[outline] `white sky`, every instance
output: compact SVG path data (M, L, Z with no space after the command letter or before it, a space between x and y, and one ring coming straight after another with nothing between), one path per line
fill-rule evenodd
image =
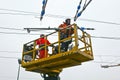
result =
M10 30L2 29L2 27L5 28L11 28L22 29L28 27L34 27L32 28L41 27L47 27L51 26L52 27L56 27L64 21L64 18L52 17L48 17L48 14L56 15L67 16L73 17L75 15L79 0L48 0L48 2L46 8L46 15L43 19L41 23L38 18L40 14L42 6L42 0L0 0L0 75L1 73L0 78L2 80L15 80L17 79L17 75L18 65L17 59L11 58L4 58L6 57L10 57L21 58L23 44L27 42L35 39L39 37L39 35L16 34L9 34L12 33L26 33L26 31L18 30ZM119 73L120 75L120 67L111 67L106 69L102 68L101 69L101 65L105 65L120 64L120 40L100 38L94 38L92 37L93 50L95 59L92 61L84 63L82 65L75 67L64 69L62 73L60 74L61 80L76 80L74 79L81 80L119 80L120 78ZM87 8L79 18L76 22L79 26L90 27L97 29L93 31L86 31L93 36L100 37L116 37L120 38L120 4L120 0L93 0ZM30 72L26 72L22 67L20 73L20 79L18 80L43 80L39 74ZM101 21L116 23L118 23L118 25L112 24L100 23L98 22L84 21L80 19L87 19ZM7 10L15 10L29 12L34 12L34 14L28 15L26 15L22 12L9 11ZM7 14L5 13L12 13L15 15ZM43 32L37 32L37 34L39 33L40 34L44 32L42 31ZM23 14L25 15L16 15L18 14ZM100 57L99 55L104 55ZM109 55L110 56L105 56L105 55ZM106 62L108 63L103 63Z

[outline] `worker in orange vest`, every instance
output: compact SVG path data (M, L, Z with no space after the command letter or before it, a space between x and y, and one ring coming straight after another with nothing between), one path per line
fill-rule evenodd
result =
M71 24L71 18L70 20L69 18L64 21L66 22L62 22L64 23L59 26L60 34L60 40L70 37L74 32L74 30ZM67 51L68 49L69 44L71 44L72 40L73 39L68 39L70 40L67 40L61 43L61 50Z

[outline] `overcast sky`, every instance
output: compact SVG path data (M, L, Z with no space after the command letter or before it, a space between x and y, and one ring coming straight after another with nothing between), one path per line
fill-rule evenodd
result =
M31 34L27 34L27 32L22 28L33 27L31 28L48 27L58 27L58 25L62 23L67 17L74 17L77 7L79 3L79 0L48 0L48 2L46 8L46 12L44 17L42 21L39 20L40 14L42 7L42 1L44 0L0 0L0 75L0 80L16 80L17 78L18 64L17 60L19 57L20 59L22 54L23 44L35 39L39 37L39 35L36 34L47 33L47 32L42 31L36 32L32 32ZM82 65L65 69L63 71L60 75L61 79L62 80L76 80L74 79L81 80L119 80L120 78L120 66L107 68L106 69L102 68L101 69L101 65L113 65L120 64L120 8L120 0L93 0L83 13L76 22L74 22L72 18L72 23L77 23L79 27L91 27L96 29L93 31L87 31L92 37L92 44L93 48L94 60L89 62L83 63ZM22 67L20 73L20 79L18 80L43 80L39 74L25 71ZM35 33L36 35L31 35Z

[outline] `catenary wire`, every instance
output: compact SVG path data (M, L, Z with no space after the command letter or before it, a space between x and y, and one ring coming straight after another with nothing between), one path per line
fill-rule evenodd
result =
M23 52L13 51L0 51L0 52L7 53L21 53Z
M0 59L22 59L19 57L10 57L0 56ZM110 62L106 61L95 61L95 60L92 62L97 63L114 63L112 62L108 61Z
M10 59L21 59L17 57L10 57L0 56L0 58L7 59L5 58Z
M17 12L28 13L35 14L39 14L41 13L31 12L26 11L16 10L10 9L0 8L0 10L7 11Z
M95 56L102 57L100 56L104 57L102 56L107 57L120 57L120 55L111 55L107 54L109 55L93 55ZM0 52L9 53L21 53L23 52L15 51L0 51Z
M29 15L32 16L30 15L35 16L40 16L38 15L37 15L29 13L0 13L1 14L5 14L16 15Z
M15 35L39 35L41 34L37 34L27 33L23 33L11 32L0 32L0 34ZM108 37L96 36L91 36L91 38L96 38L107 39L120 40L120 37ZM56 35L51 35L54 36L58 36ZM46 32L46 33L50 33L48 32ZM44 33L45 33L45 32L44 32Z
M27 30L15 28L12 28L0 27L0 29L4 29L11 30L18 30L25 31Z
M39 34L33 34L29 33L31 34L26 33L22 33L12 32L0 32L0 34L6 34L11 35L9 34L20 35L41 35Z
M13 13L0 13L1 14L6 14L19 15L28 15L39 16L40 14L41 13L32 12L22 11L18 10L6 9L0 8L0 10L7 11L18 12L27 13L27 14ZM120 25L120 23L109 22L105 21L101 21L88 19L79 18L78 20L80 20L92 22L104 23L109 24ZM47 17L61 18L69 18L67 17L74 19L74 17L67 16L57 15L49 14L44 15Z
M115 58L120 57L120 55L111 55L107 54L109 55L95 55L93 56L100 57L117 57ZM13 51L0 51L0 52L7 53L21 53L23 52ZM1 57L1 56L0 55L0 57Z
M120 37L109 37L97 36L90 36L93 38L97 38L108 39L120 40Z

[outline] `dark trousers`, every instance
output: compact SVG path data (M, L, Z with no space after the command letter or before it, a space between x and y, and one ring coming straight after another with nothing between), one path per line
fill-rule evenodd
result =
M72 42L72 39L68 40L67 40L63 42L61 42L61 50L67 51L68 49L69 44ZM60 40L67 38L68 38L68 34L61 33L60 36Z

